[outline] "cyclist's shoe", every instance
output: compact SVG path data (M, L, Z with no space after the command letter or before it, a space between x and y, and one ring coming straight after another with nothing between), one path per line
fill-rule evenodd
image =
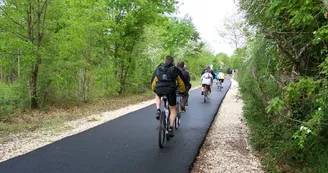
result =
M169 127L168 131L168 135L170 138L174 137L173 131L173 127Z
M156 113L156 119L159 120L161 112L159 108Z

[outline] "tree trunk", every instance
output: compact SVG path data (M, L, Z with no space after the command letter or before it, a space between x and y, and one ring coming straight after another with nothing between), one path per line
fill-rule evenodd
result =
M0 80L3 80L3 68L0 64Z
M119 62L118 58L119 59L118 55L119 49L118 43L115 43L114 46L114 68L115 66L114 71L114 76L117 76L118 75L118 71L117 67L118 67Z
M33 11L36 10L32 8L33 4L29 1L29 9L27 10L28 30L28 35L29 41L35 45L36 46L36 50L35 54L36 58L36 62L34 64L32 69L31 80L31 108L34 109L39 107L38 87L39 67L40 66L42 62L42 58L40 52L41 47L44 34L45 30L45 25L47 9L48 5L49 5L47 0L45 0L44 4L39 1L37 1L37 11ZM36 32L36 38L34 38L34 32ZM35 22L37 26L35 29L34 26ZM31 16L36 15L36 19ZM38 41L36 42L36 44L34 40Z
M12 79L11 75L12 77L11 73L11 69L9 67L8 72L7 79L7 83L11 83L11 77Z
M107 92L109 88L109 83L108 76L106 73L104 81L104 88Z
M17 66L18 70L17 68L18 72L18 77L20 77L21 70L20 72L21 68L21 52L22 51L18 50L18 54L17 61L18 65Z
M80 90L80 97L81 97L83 102L86 102L87 101L86 96L86 85L85 87L86 83L86 77L85 73L86 75L85 69L86 68L82 67L80 69L80 88L79 86Z
M31 108L34 109L35 109L39 107L38 100L37 90L38 84L37 86L38 80L39 64L37 63L36 62L33 66L32 74L31 87Z
M118 93L121 94L123 93L124 85L124 64L122 63L125 63L121 61L120 64L121 62L120 66L119 79L119 81L120 85Z

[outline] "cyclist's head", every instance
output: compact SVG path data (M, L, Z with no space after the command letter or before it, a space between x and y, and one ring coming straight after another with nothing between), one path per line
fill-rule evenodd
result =
M185 65L183 61L179 61L178 63L177 61L177 67L182 68L186 67L185 66Z
M169 55L167 57L166 55L165 62L167 64L173 64L174 60L173 56Z

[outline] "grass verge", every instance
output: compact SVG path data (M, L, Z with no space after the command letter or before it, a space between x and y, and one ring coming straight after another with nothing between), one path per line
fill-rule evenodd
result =
M58 107L50 107L45 110L35 110L23 113L18 114L18 113L11 115L10 118L0 121L0 137L5 139L7 135L23 132L32 132L39 128L51 129L59 132L66 129L68 129L71 127L64 126L65 122L74 120L94 114L97 114L103 112L115 110L125 107L129 105L135 104L152 99L154 95L150 90L142 94L126 96L113 96L97 100L82 104L69 107L64 106Z
M199 80L194 80L190 82L192 85L192 89L195 88L199 87L200 85L201 87L201 81Z

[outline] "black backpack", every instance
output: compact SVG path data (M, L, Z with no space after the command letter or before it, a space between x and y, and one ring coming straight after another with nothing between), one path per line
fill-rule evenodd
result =
M176 88L176 77L177 77L174 73L174 66L166 66L163 64L161 64L161 65L157 67L156 72L156 76L158 79L158 81L156 83L156 87L167 87Z

